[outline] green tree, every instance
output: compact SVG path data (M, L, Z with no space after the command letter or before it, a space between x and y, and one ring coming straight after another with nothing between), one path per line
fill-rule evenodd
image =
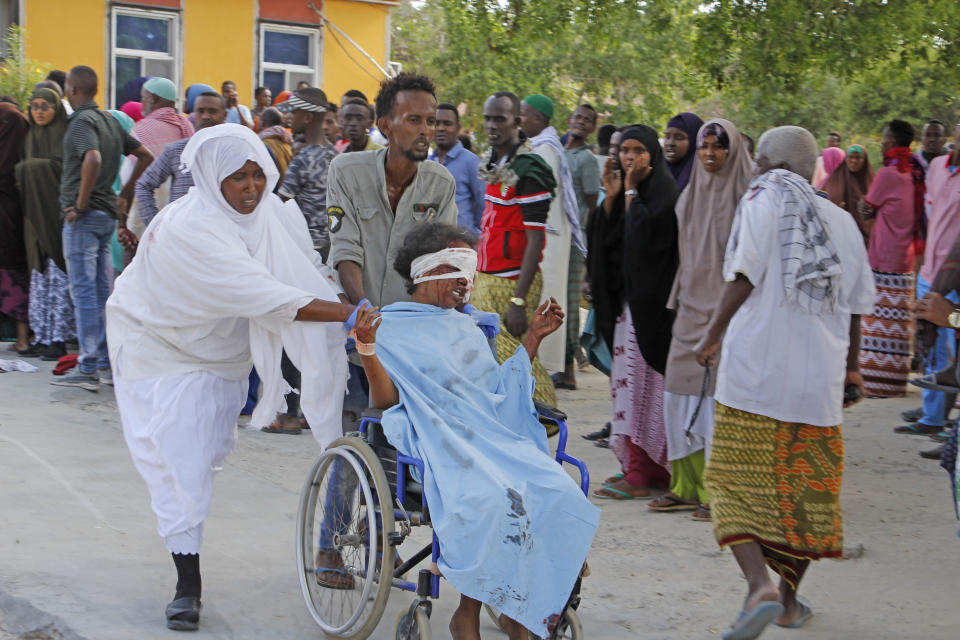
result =
M0 62L0 95L11 96L23 110L27 109L34 85L45 78L51 67L46 64L24 57L24 42L26 35L25 30L18 25L12 25L4 39L4 43L9 55Z

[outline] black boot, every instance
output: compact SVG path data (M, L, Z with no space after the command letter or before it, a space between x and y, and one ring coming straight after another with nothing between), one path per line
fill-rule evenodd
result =
M174 630L190 631L198 629L201 606L201 578L199 568L199 554L171 554L178 571L178 581L174 600L166 606L167 628Z

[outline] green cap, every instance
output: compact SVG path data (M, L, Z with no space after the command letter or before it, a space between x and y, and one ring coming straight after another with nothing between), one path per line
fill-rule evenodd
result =
M532 94L524 99L523 102L529 105L541 113L548 118L552 118L554 114L554 105L551 99L541 94Z
M158 76L154 76L145 82L143 86L144 89L160 98L168 100L175 103L177 99L177 93L174 83L168 79Z

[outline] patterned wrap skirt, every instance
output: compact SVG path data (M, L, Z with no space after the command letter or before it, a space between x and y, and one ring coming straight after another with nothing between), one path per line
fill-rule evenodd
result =
M510 334L506 326L507 313L516 288L516 280L492 275L477 271L475 277L474 286L470 299L470 304L483 311L500 314L500 331L496 339L497 360L501 363L512 357L525 338L525 334L518 338ZM553 382L549 374L537 358L533 362L532 369L536 383L534 399L550 406L556 406L556 397ZM528 326L540 301L543 284L542 275L538 270L527 292L525 308Z
M859 363L868 397L901 397L905 395L913 350L913 339L915 328L911 307L915 298L915 276L911 274L902 274L873 271L877 295L873 316L861 317L861 341Z
M798 583L799 561L841 557L842 551L842 519L839 498L844 462L844 446L840 426L826 428L787 422L727 407L717 401L712 449L703 480L710 495L715 537L721 547L756 541L761 547L767 564L793 587Z

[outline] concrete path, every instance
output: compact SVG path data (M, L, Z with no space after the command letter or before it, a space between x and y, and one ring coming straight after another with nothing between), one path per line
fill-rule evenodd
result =
M173 594L176 571L157 534L146 488L128 457L111 388L95 393L49 386L49 363L39 363L41 372L0 374L0 638L119 640L178 637L164 628L163 607ZM815 564L801 590L818 614L802 633L771 628L763 638L956 639L960 623L956 595L960 565L960 542L944 470L915 454L931 444L928 439L892 434L900 411L918 404L918 393L904 400L866 401L846 414L847 468L843 492L847 546L856 558ZM323 638L300 596L295 563L294 528L298 497L305 474L319 451L311 436L277 436L241 430L239 445L218 477L202 555L204 607L198 639ZM737 612L746 586L729 553L718 551L709 525L691 521L688 514L654 514L641 502L600 502L604 517L589 561L594 574L585 582L581 614L590 640L718 638ZM577 437L609 419L607 379L595 372L580 375L580 390L560 393L560 405L572 415L570 451L588 461L595 485L618 468L612 454ZM448 637L446 624L459 596L445 583L433 616L434 638ZM392 638L394 620L413 598L394 590L374 639ZM484 619L484 638L504 637Z

